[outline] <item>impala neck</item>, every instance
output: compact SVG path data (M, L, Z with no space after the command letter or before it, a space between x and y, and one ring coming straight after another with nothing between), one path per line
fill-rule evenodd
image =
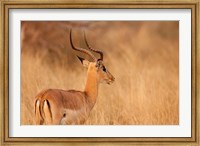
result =
M85 92L87 96L88 100L90 104L91 109L92 108L96 102L96 99L98 95L98 90L99 82L97 76L97 72L93 69L91 68L93 67L89 67L88 69L87 76L86 84L85 88Z

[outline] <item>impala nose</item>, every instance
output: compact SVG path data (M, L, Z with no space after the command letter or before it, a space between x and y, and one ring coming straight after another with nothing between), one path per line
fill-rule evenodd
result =
M116 79L112 76L110 79L110 83L113 83L115 80Z
M109 83L113 83L115 80L114 76L109 72L108 73L108 81Z
M116 81L115 80L114 76L113 78L112 76L112 82Z

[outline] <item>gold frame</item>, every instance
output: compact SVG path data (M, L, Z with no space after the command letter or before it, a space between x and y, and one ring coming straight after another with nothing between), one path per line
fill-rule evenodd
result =
M1 128L2 128L0 137L1 137L1 145L20 144L41 144L60 143L64 145L69 144L75 143L94 144L112 144L116 143L127 144L151 144L159 145L166 144L171 144L180 145L184 144L193 145L200 145L199 138L199 125L198 127L200 112L200 108L196 105L200 103L199 100L199 72L200 60L199 35L198 36L199 28L199 15L200 11L199 7L200 1L196 0L166 1L168 0L160 1L139 1L133 0L125 2L121 1L107 0L97 0L96 2L88 0L84 2L80 1L75 1L71 0L67 1L61 1L61 0L54 2L55 1L41 0L43 1L35 0L26 1L14 0L13 1L7 0L0 1L1 5L1 34L0 65L0 97L1 105L0 114ZM127 8L125 9L134 8L142 8L147 9L152 8L159 8L164 9L168 8L187 9L191 9L192 13L192 53L192 118L191 116L192 124L192 137L188 138L182 138L184 137L176 138L133 138L135 137L129 138L35 138L25 138L15 137L13 138L9 137L9 129L8 125L9 121L8 116L8 91L8 41L9 43L8 34L8 21L9 9L12 8Z

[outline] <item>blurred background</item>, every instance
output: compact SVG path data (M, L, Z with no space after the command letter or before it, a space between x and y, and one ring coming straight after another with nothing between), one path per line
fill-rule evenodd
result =
M91 46L104 52L104 64L108 70L112 73L115 78L115 82L111 85L101 84L96 104L91 112L90 116L85 124L90 125L175 125L179 124L179 25L178 21L86 21L33 21L23 21L21 24L21 86L21 125L30 125L34 124L34 103L35 97L41 90L49 88L84 90L87 70L84 68L76 57L76 55L89 59L86 55L80 53L72 50L69 40L69 30L73 28L73 42L78 47L87 48L84 39L83 31L85 30L88 42Z

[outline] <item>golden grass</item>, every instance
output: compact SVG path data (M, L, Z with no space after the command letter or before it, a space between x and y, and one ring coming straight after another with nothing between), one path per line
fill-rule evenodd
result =
M101 84L99 90L99 95L95 106L85 124L94 125L155 125L165 124L170 125L179 124L179 69L178 30L178 22L90 22L88 26L88 39L91 45L104 51L105 57L104 64L116 79L114 83L110 85L105 84ZM68 31L63 31L62 26L74 25L74 23L61 22L57 23L52 23L48 22L49 25L46 34L42 34L44 27L41 26L46 22L37 22L37 24L29 22L27 25L24 21L23 25L27 27L24 31L22 43L23 47L21 57L21 77L22 81L21 92L21 124L24 125L34 124L34 99L37 93L44 89L50 88L83 90L86 78L86 69L84 69L75 56L76 52L72 52L69 44L68 35ZM77 36L82 32L77 30L74 34L76 46L85 46L82 40L82 36ZM57 36L58 32L65 34L65 38ZM56 50L52 51L51 47L54 43ZM63 50L59 49L60 44L64 44ZM80 22L75 23L80 27L82 26ZM48 35L48 29L51 29ZM30 26L38 26L34 28ZM59 44L57 47L55 44ZM65 49L67 53L65 55Z

